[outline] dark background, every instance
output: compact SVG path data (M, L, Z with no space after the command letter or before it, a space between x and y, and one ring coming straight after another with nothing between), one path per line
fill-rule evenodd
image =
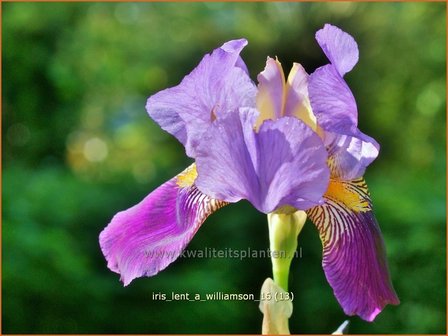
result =
M386 244L391 275L402 305L387 307L372 324L352 316L350 333L445 333L446 263L445 200L446 68L445 3L70 3L2 3L2 84L3 219L2 236L3 333L260 333L262 317L255 302L160 302L152 300L152 292L205 293L217 291L257 294L264 279L271 274L269 259L180 259L154 278L137 279L125 289L118 280L118 275L109 271L99 249L98 235L116 212L128 208L189 164L181 145L149 119L144 107L147 96L177 83L199 62L203 55L230 39L244 37L250 41L242 55L254 79L264 66L267 55L278 56L287 71L296 60L310 72L327 61L314 39L314 32L329 21L355 36L360 48L360 62L346 78L358 101L360 129L377 139L382 147L380 156L365 173ZM292 261L290 286L295 295L291 331L295 333L330 333L346 319L322 273L321 244L313 224L307 223L299 238L303 258ZM269 243L266 218L244 202L224 208L207 220L188 248L266 249Z

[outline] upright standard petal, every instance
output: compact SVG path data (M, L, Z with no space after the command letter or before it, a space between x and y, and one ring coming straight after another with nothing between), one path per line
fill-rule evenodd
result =
M365 169L377 156L379 152L379 145L374 139L364 134L357 128L358 114L355 98L342 76L353 68L358 59L358 49L356 43L352 37L338 28L330 25L327 25L316 33L316 39L329 59L331 63L317 69L314 73L310 75L308 88L311 105L319 127L325 131L324 136L326 145L330 146L334 157L331 161L334 165L340 164L335 170L340 172L340 176L351 179L361 177Z
M185 147L187 155L191 157L195 157L195 148L201 137L213 120L222 116L242 106L255 106L256 87L247 74L247 68L239 55L241 51L247 44L245 38L228 42L204 57L196 68L188 75L182 81L178 86L164 90L150 97L147 102L146 108L150 116L165 130L177 138Z
M388 304L398 304L399 300L392 286L387 265L384 245L380 229L373 213L368 189L363 179L348 181L342 181L331 179L328 190L324 196L325 204L309 209L307 214L317 227L323 244L323 268L328 281L332 287L336 297L347 315L357 315L368 321L372 321L381 310Z
M309 76L309 85L308 87L311 105L318 122L319 126L325 130L347 134L353 134L356 130L358 119L357 105L353 94L344 80L339 74L333 65L329 64L319 68Z
M265 68L258 76L258 91L256 99L257 108L260 113L255 125L257 130L265 120L275 120L285 116L295 117L304 122L315 131L317 130L316 119L312 112L308 96L308 75L302 66L295 62L286 81L282 67L279 61L268 57Z
M247 198L260 212L269 213L283 206L289 205L302 210L307 209L320 203L323 194L327 187L329 176L328 168L326 164L327 154L322 142L318 135L297 118L285 117L275 121L269 120L264 122L261 126L258 133L254 131L254 122L258 116L255 109L241 109L239 114L235 113L222 120L218 120L211 126L198 147L196 161L199 175L196 184L199 189L212 197L232 202Z
M308 88L308 75L302 65L294 63L287 80L286 86L287 94L286 92L284 116L293 116L303 121L311 128L315 131L317 131L317 127L316 118L312 111L309 99Z
M359 53L357 44L353 37L335 26L326 23L323 28L318 31L315 36L318 43L330 61L335 67L341 76L350 71L351 71L358 61Z
M285 78L284 73L280 62L276 59L268 57L266 63L265 69L257 76L258 82L258 90L256 98L257 108L260 113L255 126L258 129L265 120L275 120L283 116L284 111L285 93L286 95Z
M324 130L324 140L325 144L329 149L329 162L333 167L332 171L337 174L332 177L339 177L345 179L353 179L363 176L365 170L368 165L375 160L378 155L380 147L378 143L372 138L362 133L357 127L357 109L355 100L350 90L345 82L332 65L327 65L316 70L309 78L309 90L311 105L320 127Z
M226 203L209 197L201 193L193 183L197 175L195 166L192 165L176 177L168 181L147 196L143 201L131 208L115 215L110 223L100 234L100 245L103 253L107 260L109 269L121 275L121 279L125 286L138 277L155 275L177 259L207 217Z

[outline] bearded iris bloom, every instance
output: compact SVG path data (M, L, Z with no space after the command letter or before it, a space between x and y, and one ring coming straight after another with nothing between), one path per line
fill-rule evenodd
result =
M265 69L258 76L258 86L250 79L247 68L239 54L248 42L244 39L229 41L203 58L197 67L176 86L157 93L148 99L146 108L152 119L184 145L187 155L196 162L151 193L137 205L116 215L100 235L100 246L111 270L120 274L124 285L141 276L153 276L165 268L178 257L208 216L223 206L244 199L249 201L260 212L282 216L307 215L319 231L323 246L323 269L336 297L347 315L357 315L371 322L386 304L398 304L398 299L391 284L386 262L383 239L372 209L372 205L366 183L362 177L366 168L378 155L380 145L374 140L357 129L357 108L355 100L343 77L358 62L358 47L353 38L338 28L327 24L315 36L330 63L308 75L300 64L294 64L287 79L278 60L268 58Z

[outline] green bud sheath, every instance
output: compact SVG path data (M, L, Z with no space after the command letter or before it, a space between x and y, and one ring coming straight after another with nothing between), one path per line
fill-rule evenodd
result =
M295 211L288 209L281 209L284 210L268 214L269 235L270 241L271 258L273 269L273 274L274 282L287 292L288 290L288 282L290 265L297 249L297 238L306 220L306 213L303 211Z

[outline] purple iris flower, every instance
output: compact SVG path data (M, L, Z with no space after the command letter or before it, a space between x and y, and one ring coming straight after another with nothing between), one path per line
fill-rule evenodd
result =
M338 28L328 24L315 35L317 40L330 62L309 76L300 64L295 64L286 80L279 61L268 58L265 70L258 75L258 86L249 78L247 68L239 55L248 42L244 39L229 41L203 58L197 67L177 86L162 91L150 97L146 107L149 114L164 130L172 134L185 146L186 154L196 161L191 166L155 190L134 207L116 214L110 223L100 234L100 246L111 270L120 274L125 286L137 277L154 275L165 268L179 256L207 217L222 206L245 199L263 213L289 213L300 210L305 212L318 229L323 245L323 268L338 300L347 315L357 315L371 322L385 305L399 303L389 278L381 232L372 211L372 205L367 187L362 177L365 169L378 155L379 147L375 140L361 133L357 127L357 107L353 96L343 77L358 62L358 46L352 37Z

